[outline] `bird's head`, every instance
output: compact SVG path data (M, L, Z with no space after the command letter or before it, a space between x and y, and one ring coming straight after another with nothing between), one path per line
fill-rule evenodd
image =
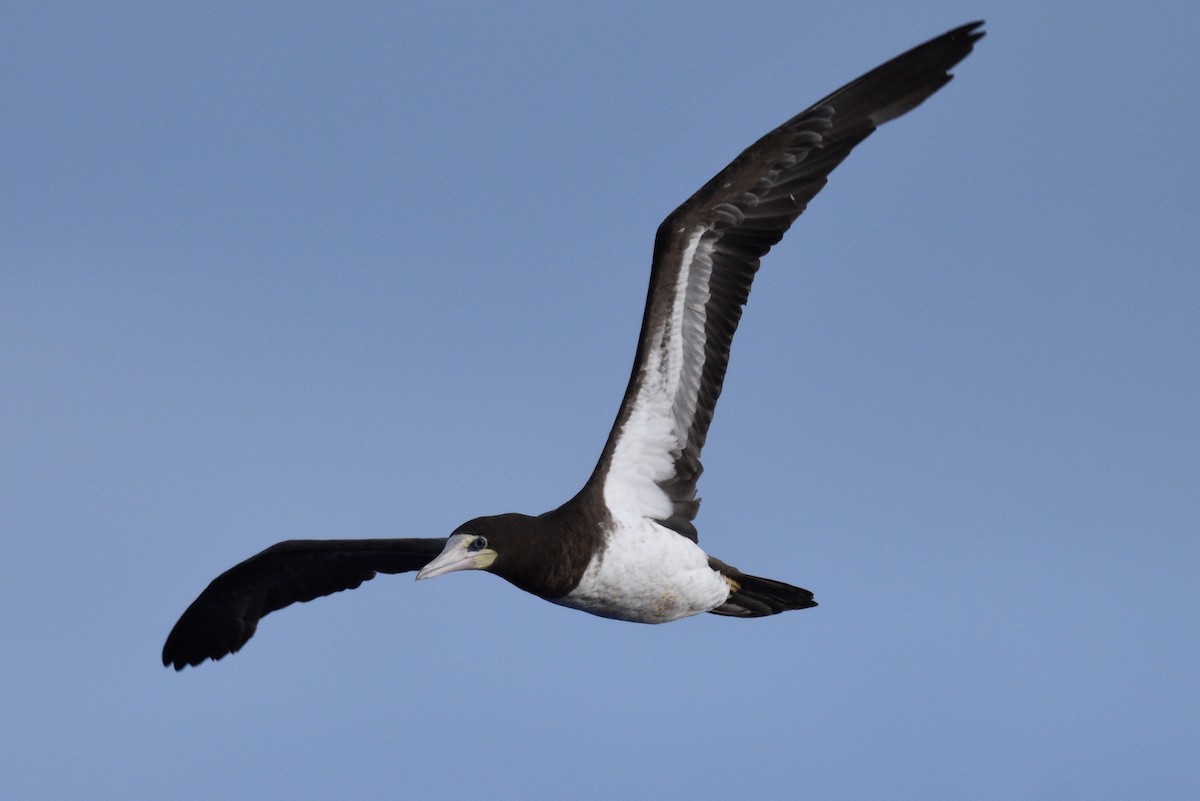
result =
M461 525L450 535L442 552L419 571L416 578L420 580L462 570L490 570L495 562L505 551L505 543L510 537L508 515L478 518Z
M462 570L482 570L498 576L522 589L544 598L555 599L567 594L577 583L592 554L595 543L592 537L578 537L562 527L556 512L536 517L513 513L477 518L461 525L449 536L442 552L419 570L416 579L424 579Z

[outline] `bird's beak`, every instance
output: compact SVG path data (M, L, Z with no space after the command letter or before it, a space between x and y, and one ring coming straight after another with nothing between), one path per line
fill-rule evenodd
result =
M490 566L497 556L497 552L489 548L471 551L467 546L476 538L472 535L458 534L449 538L442 552L419 571L416 577L417 581L461 570L484 569Z

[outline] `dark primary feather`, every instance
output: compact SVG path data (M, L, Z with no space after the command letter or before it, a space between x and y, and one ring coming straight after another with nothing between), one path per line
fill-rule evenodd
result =
M695 393L694 413L687 423L683 446L675 457L674 476L660 484L673 503L673 515L659 522L696 541L698 535L692 522L697 512L696 483L703 469L700 456L727 368L731 343L762 256L776 243L824 185L830 172L876 127L916 107L951 79L948 70L970 53L975 42L984 35L979 21L960 27L908 51L842 87L758 140L665 219L657 232L650 285L634 367L617 419L589 485L597 492L624 425L629 418L654 331L669 319L686 246L696 230L704 230L698 254L711 260L702 348L687 356L701 360L698 386L681 386L680 392Z
M420 569L441 552L446 542L445 538L414 539L296 540L281 542L244 561L218 576L185 611L169 635L162 653L163 665L173 665L177 670L236 652L252 637L261 617L290 605L356 587L380 573L403 573Z

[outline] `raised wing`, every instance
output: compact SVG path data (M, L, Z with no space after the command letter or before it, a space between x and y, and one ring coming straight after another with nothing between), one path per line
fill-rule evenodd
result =
M261 617L296 602L304 602L340 591L355 588L379 573L393 574L418 570L440 553L446 542L445 538L419 539L294 540L278 543L219 575L185 611L168 636L162 655L164 665L173 665L177 670L238 651L253 635Z
M611 513L647 516L695 541L696 482L702 471L700 456L726 371L731 343L760 261L823 187L830 172L878 126L912 109L951 80L948 70L971 52L974 42L984 35L979 21L958 28L913 49L853 81L758 140L663 221L656 236L650 285L633 371L615 425L586 491L600 491Z

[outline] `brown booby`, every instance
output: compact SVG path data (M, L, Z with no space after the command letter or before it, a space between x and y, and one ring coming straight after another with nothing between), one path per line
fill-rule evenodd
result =
M948 71L971 52L983 22L973 22L950 31L903 54L842 87L758 140L665 219L657 231L648 295L632 373L614 425L593 473L580 491L562 506L538 516L507 514L471 519L445 538L283 541L220 574L185 611L165 641L163 663L179 669L237 651L249 640L262 616L289 605L355 587L379 574L418 571L418 580L461 570L486 570L546 600L601 616L644 623L663 623L704 612L737 617L758 617L817 605L808 590L744 573L705 553L696 542L697 482L702 470L700 455L726 373L731 342L760 261L824 186L831 171L880 125L913 109L952 79Z

